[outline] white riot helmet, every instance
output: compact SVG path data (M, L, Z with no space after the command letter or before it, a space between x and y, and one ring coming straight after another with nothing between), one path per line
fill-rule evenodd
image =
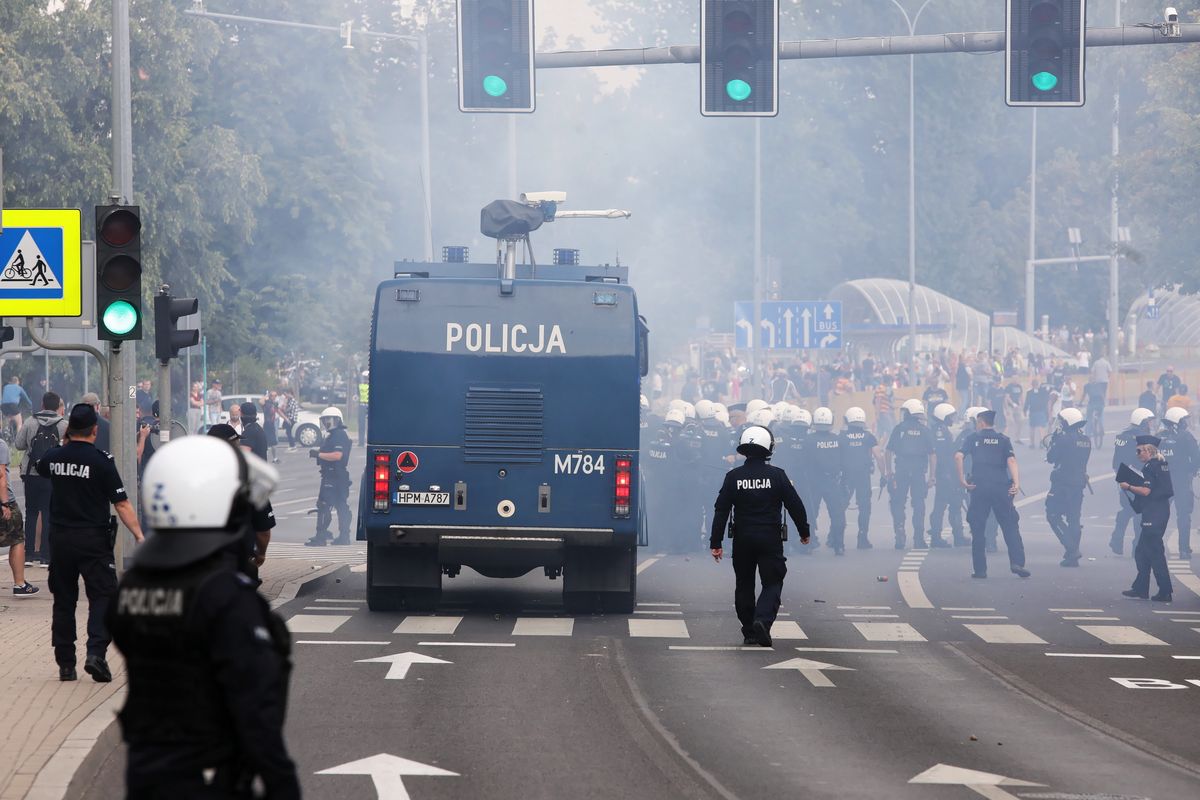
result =
M722 409L718 409L713 417L726 427L730 427L730 418L727 410Z
M806 409L798 407L795 413L796 415L795 423L805 426L811 426L813 422L813 415Z
M781 413L777 415L777 419L782 423L789 424L796 422L798 418L799 407L792 404L784 404L781 409Z
M822 426L827 428L833 426L834 418L832 410L826 407L819 407L812 413L812 421L814 426Z
M737 450L740 455L751 457L769 458L773 452L774 446L774 438L768 427L757 425L753 425L743 430Z
M681 399L676 398L670 401L668 405L668 410L678 410L682 411L685 406L686 406L686 402Z
M700 420L710 419L714 417L717 410L716 406L712 401L705 399L701 399L695 405L695 411L696 417Z
M1084 416L1077 408L1069 407L1061 410L1057 416L1063 431L1084 423Z
M760 399L754 399L746 403L746 411L747 417L754 412L765 408L769 408L769 404L765 401Z
M686 417L683 410L677 408L669 410L664 419L664 423L672 423L682 426L686 421Z
M697 415L696 410L694 405L685 401L684 405L682 409L686 419L695 419Z
M329 406L320 413L320 421L325 430L329 431L344 424L342 412L337 407Z
M773 424L775 420L774 416L769 408L764 407L759 409L748 415L747 420L753 426L760 426L766 428Z
M1163 418L1165 422L1178 426L1183 423L1184 420L1189 417L1188 411L1184 408L1176 406L1166 410Z
M784 401L781 401L772 405L771 409L776 419L782 419L784 409L791 404Z
M964 413L964 419L971 422L975 421L976 417L980 411L987 410L983 407L977 406L973 406L966 409Z
M933 412L934 418L941 422L948 424L949 418L956 413L955 407L948 403L939 403L934 407Z
M143 476L143 506L146 524L153 532L134 554L136 565L156 569L172 569L196 562L244 538L254 510L263 508L279 480L278 470L263 460L220 438L207 436L186 436L163 445L147 463Z
M845 422L849 425L865 425L867 420L865 412L861 407L854 406L847 409L844 415Z
M728 415L728 411L727 406L723 404L718 402L713 403L715 409L720 412L725 412L726 415Z
M926 412L924 403L920 400L915 398L904 401L901 406L901 410L910 416L924 416Z
M640 409L643 411L648 411L650 408L650 403L647 397L643 393L640 397Z
M1131 413L1130 420L1130 425L1137 427L1147 423L1156 417L1153 411L1145 408L1137 408Z

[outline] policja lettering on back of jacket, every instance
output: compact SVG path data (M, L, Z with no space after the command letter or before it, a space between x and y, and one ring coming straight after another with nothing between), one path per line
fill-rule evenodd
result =
M772 483L770 478L763 478L761 479L741 479L736 481L738 490L763 489L768 489L772 488Z

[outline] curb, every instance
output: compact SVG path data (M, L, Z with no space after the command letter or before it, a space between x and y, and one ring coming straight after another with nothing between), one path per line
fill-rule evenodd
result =
M78 770L104 732L116 719L116 713L124 702L127 690L122 686L75 727L38 773L24 800L63 800ZM303 577L285 583L276 598L269 603L273 610L296 599L304 585L335 572L347 565L330 564Z

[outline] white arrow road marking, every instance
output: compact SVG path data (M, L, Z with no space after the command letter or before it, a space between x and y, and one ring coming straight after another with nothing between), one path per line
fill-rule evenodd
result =
M833 682L828 677L824 675L823 670L842 671L854 671L853 668L845 667L802 658L795 658L787 661L765 666L763 669L782 669L797 670L815 687L834 687Z
M791 308L787 308L783 314L783 317L785 321L785 341L784 346L790 349L793 345L793 329L792 324L794 316Z
M412 664L451 664L451 662L413 652L406 652L373 658L357 660L356 663L387 663L391 665L385 677L388 680L401 680L405 678Z
M909 784L961 785L990 800L1017 800L1016 796L1000 788L1002 786L1040 787L1045 785L1006 777L1000 775L942 764L938 764L909 780Z
M810 349L811 321L812 313L806 306L802 311L800 315L803 321L803 345L804 349Z
M379 800L411 800L403 782L403 776L425 776L458 777L458 774L429 765L387 754L383 753L317 772L316 775L369 775L372 779Z

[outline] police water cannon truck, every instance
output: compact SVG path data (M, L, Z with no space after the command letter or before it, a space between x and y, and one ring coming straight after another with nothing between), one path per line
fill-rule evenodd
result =
M562 577L564 602L569 609L631 613L636 601L636 547L646 539L639 462L640 378L648 373L648 331L625 267L517 264L517 249L542 223L565 217L628 217L622 210L560 213L561 192L492 203L481 212L481 231L498 242L495 264L398 262L394 277L378 286L371 329L369 438L359 511L358 538L367 542L367 601L371 610L431 609L439 602L443 577L455 577L465 565L490 578L518 577L540 568L551 579Z

